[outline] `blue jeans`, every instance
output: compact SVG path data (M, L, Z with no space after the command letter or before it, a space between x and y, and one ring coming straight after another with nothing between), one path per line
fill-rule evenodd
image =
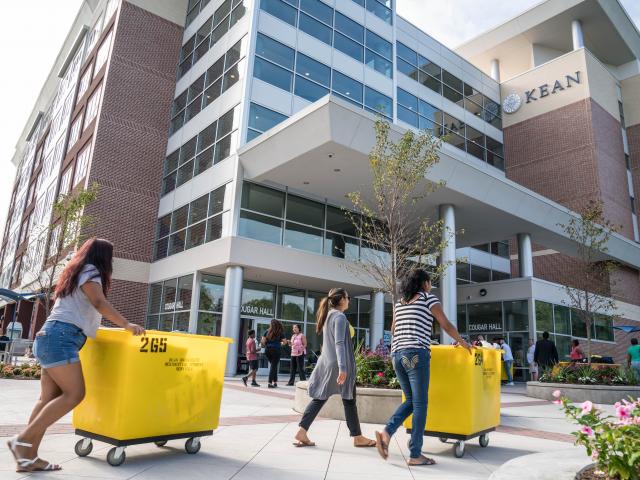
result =
M385 428L388 434L392 436L409 416L413 413L410 453L410 458L420 458L422 449L424 432L426 423L429 381L430 375L430 351L426 349L405 349L392 353L392 362L399 382L405 397L405 401L397 409L388 422Z
M46 322L36 336L34 343L33 352L35 357L40 364L42 368L50 368L79 362L79 352L86 342L86 337L80 328L72 324L55 320Z
M506 370L507 380L508 384L513 382L512 369L511 371L513 364L513 360L505 360L504 363L505 370Z

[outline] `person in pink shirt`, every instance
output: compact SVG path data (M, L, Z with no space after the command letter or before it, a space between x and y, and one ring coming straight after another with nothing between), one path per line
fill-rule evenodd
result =
M256 387L261 387L256 381L256 377L258 369L258 363L257 346L255 338L255 330L250 330L248 333L248 338L246 342L246 357L249 363L249 373L245 376L241 378L245 386L248 386L248 379L251 378L252 379L251 386Z
M289 386L293 386L295 382L296 372L299 372L300 380L305 382L306 378L304 367L304 362L306 354L307 342L305 335L302 333L299 325L293 325L293 334L291 338L288 342L291 347L291 372L289 381L287 385Z

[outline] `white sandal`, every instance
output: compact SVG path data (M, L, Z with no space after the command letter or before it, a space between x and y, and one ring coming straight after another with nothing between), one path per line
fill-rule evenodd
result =
M37 462L40 458L29 459L19 458L15 449L19 446L29 448L33 446L32 444L18 441L18 437L16 435L7 441L7 445L14 457L19 468L15 471L18 472L47 471L56 471L63 469L60 465L48 463L44 468L35 468L33 469L29 468Z

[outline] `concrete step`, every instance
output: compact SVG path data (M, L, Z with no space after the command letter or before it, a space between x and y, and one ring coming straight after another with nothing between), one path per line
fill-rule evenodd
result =
M573 447L575 448L558 450L553 452L530 454L513 459L505 463L490 476L488 480L574 480L577 472L584 467L592 463L591 459L587 455L583 447Z

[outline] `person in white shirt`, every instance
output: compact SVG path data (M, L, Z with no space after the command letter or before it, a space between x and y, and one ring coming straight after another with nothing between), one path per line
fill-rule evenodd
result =
M530 372L532 381L537 381L538 373L538 369L537 365L534 360L535 348L535 342L532 338L529 341L529 347L527 353L527 360L529 367Z
M503 351L503 359L505 368L507 375L507 385L512 386L514 385L512 374L512 370L513 362L514 358L510 347L503 338L499 338L497 341Z

